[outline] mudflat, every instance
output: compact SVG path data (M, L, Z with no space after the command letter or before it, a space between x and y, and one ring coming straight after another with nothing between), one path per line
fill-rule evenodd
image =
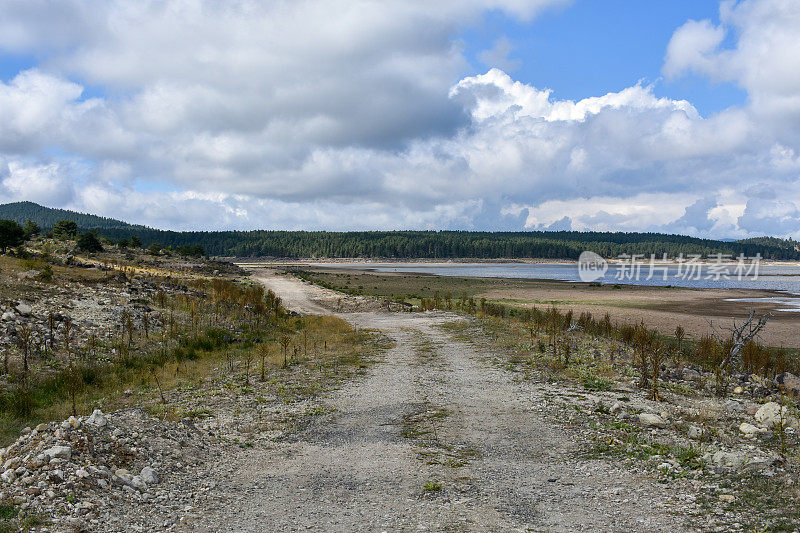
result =
M314 267L306 265L302 268L314 276L314 280L336 289L369 296L416 298L432 298L437 291L443 299L448 292L454 300L464 295L522 308L536 306L554 306L561 309L571 309L577 314L588 312L598 318L608 313L612 320L631 323L643 322L669 336L679 324L685 329L689 337L698 338L711 332L711 323L716 327L724 327L745 319L751 309L760 314L771 313L772 317L761 339L765 345L800 348L800 337L796 333L800 327L800 313L780 310L787 306L766 299L787 298L786 294L768 290L664 287L627 285L605 285L549 280L456 277L401 273L380 273L368 270L356 270L350 264L346 270L333 267ZM761 301L736 301L745 299Z
M559 308L571 308L577 314L589 312L596 316L603 316L607 311L613 320L633 323L641 321L665 334L671 334L679 324L689 335L696 338L709 333L712 323L716 326L729 326L735 321L745 320L751 308L758 314L773 313L768 326L762 337L762 342L768 345L800 348L800 338L796 333L800 324L800 313L777 310L783 306L770 301L753 302L735 301L745 299L772 298L786 296L773 291L736 289L701 289L627 286L611 287L597 287L584 284L547 281L534 281L525 286L511 289L490 289L479 295L488 299L518 303L523 306L538 305L553 305Z

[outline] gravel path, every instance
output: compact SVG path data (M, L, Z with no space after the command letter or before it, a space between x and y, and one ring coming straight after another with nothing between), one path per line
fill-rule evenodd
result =
M548 421L545 395L554 393L548 384L514 381L511 374L495 368L474 347L457 341L435 326L456 317L444 314L410 314L373 311L340 315L359 327L378 329L395 340L396 346L387 352L384 361L371 367L368 375L329 395L324 404L333 414L316 417L312 425L267 449L245 449L223 459L217 466L216 506L204 510L195 531L443 531L685 531L675 496L650 479L637 477L608 461L579 459L577 437L561 425ZM288 308L303 312L322 312L335 296L322 289L286 277L260 274L257 278L282 297Z

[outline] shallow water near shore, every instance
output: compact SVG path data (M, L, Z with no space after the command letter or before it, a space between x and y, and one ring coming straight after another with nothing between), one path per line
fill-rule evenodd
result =
M800 312L800 264L759 265L756 276L752 272L748 275L737 276L731 269L728 276L721 275L710 265L705 264L689 275L677 265L659 266L651 272L649 264L643 264L637 273L628 266L611 264L605 274L592 283L649 286L730 289L755 289L783 292L785 296L767 298L729 299L733 301L774 303L776 311ZM464 263L454 264L396 263L316 263L312 266L343 270L365 270L381 273L425 274L438 276L521 279L536 279L581 282L577 264Z
M757 277L752 275L737 277L732 271L730 276L719 278L709 265L702 265L699 274L693 271L691 276L683 276L677 265L670 265L651 273L648 264L643 264L637 274L631 272L629 267L612 264L604 275L594 283L699 288L728 288L772 290L800 295L800 265L760 265ZM453 264L398 263L313 263L312 266L346 270L367 270L384 273L412 273L460 277L481 277L527 279L542 279L581 282L577 264L463 263Z

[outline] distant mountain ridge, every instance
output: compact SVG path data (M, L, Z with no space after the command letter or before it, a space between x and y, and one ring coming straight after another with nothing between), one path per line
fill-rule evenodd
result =
M35 222L43 228L48 229L53 227L57 221L67 219L75 221L81 229L150 229L144 226L130 224L119 220L62 209L45 207L32 202L24 201L5 204L0 204L0 219L8 219L23 224L29 219Z
M591 250L607 258L628 254L636 254L675 257L679 254L698 254L708 256L720 253L735 256L742 254L750 257L759 254L766 259L787 260L800 260L800 248L796 241L767 237L728 242L677 235L646 233L554 231L498 232L472 231L375 231L343 232L259 230L245 231L176 231L160 230L95 215L46 207L30 202L17 202L0 205L0 219L11 219L23 224L30 219L46 230L62 219L74 220L81 230L95 229L102 235L114 241L135 235L147 246L154 243L175 248L186 245L201 245L209 255L235 257L438 259L472 258L477 259L518 259L523 258L576 259L583 250Z

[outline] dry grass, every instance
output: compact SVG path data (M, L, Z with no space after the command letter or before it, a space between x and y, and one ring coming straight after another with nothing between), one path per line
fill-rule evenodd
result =
M290 358L289 367L284 367L281 347L274 341L269 343L265 360L268 387L288 387L295 393L310 392L300 381L307 382L319 381L324 389L326 379L337 381L344 379L357 369L365 367L382 348L372 333L367 331L356 332L343 320L329 316L292 318L293 327L306 332L307 350L303 350L303 335L292 336L292 347L297 349L297 355ZM117 374L111 372L100 386L88 388L76 397L79 414L89 414L94 409L111 410L144 405L160 404L158 384L169 398L171 390L202 387L206 382L231 380L244 383L244 361L248 351L254 352L257 348L253 346L242 347L230 346L223 349L202 353L195 359L179 361L171 360L159 365L147 366L140 371ZM72 402L66 398L34 411L35 415L23 419L0 415L0 444L7 444L15 438L23 427L54 420L64 420L72 414ZM260 357L254 354L250 372L250 383L264 388L260 381ZM232 358L235 367L230 371L228 364ZM167 415L175 415L168 405ZM298 367L311 372L300 373Z
M68 360L64 345L58 346L55 354L39 354L33 358L30 374L25 376L16 350L10 350L12 375L2 391L2 402L9 407L0 414L0 445L14 440L22 428L53 420L62 420L74 412L70 393L75 392L75 412L86 415L96 408L113 409L161 401L161 393L190 386L197 386L211 379L234 379L252 383L261 380L261 353L264 357L265 374L274 385L296 381L293 371L299 367L311 369L306 375L317 374L339 379L365 363L367 345L373 340L369 333L353 331L346 322L334 317L292 317L282 311L271 293L259 291L261 286L216 278L211 281L174 272L165 288L181 282L192 287L188 292L154 294L150 305L163 314L162 328L145 335L141 323L113 338L100 340L96 346L72 346L71 352L80 369L80 386L71 385ZM24 260L0 255L3 297L13 300L24 297L33 300L55 289L70 287L78 298L85 284L119 283L104 271L72 267L53 266L53 280L47 283L20 281L15 274L31 267ZM318 386L291 386L294 394L314 393ZM287 339L286 351L278 344L281 338ZM249 359L249 376L246 380L243 372ZM152 283L161 283L160 277L149 277ZM116 329L120 324L108 324Z
M577 317L583 312L589 312L598 318L608 312L613 321L635 325L643 320L647 326L665 333L674 332L677 326L684 327L690 341L709 333L709 320L718 325L727 325L734 319L745 319L751 306L759 314L773 311L774 304L727 301L731 299L786 296L765 290L701 289L591 284L545 280L446 277L416 274L393 274L304 268L308 275L315 283L347 293L390 298L402 296L416 305L424 298L431 299L437 291L442 298L449 292L455 301L464 294L474 299L486 298L488 302L519 308L538 306L542 308L553 307L563 311L572 309ZM765 345L800 349L800 338L795 334L800 326L800 313L776 312L762 336Z

